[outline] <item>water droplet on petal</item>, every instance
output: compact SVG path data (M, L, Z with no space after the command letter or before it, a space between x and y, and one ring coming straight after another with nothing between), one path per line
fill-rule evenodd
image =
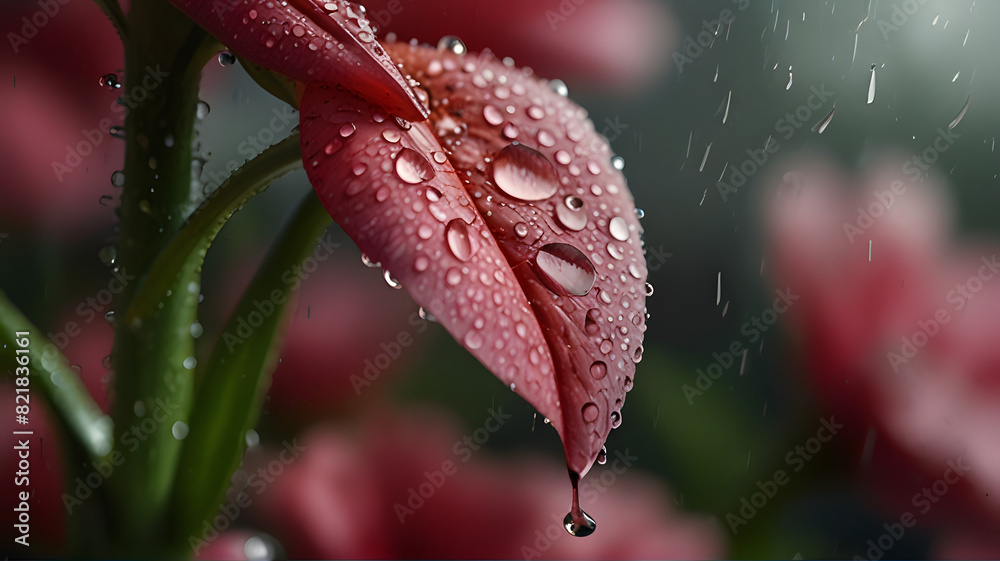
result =
M596 461L600 466L606 464L607 460L607 452L606 447L602 447L601 451L597 454Z
M109 133L112 137L120 139L125 139L125 129L121 126L116 125L109 127Z
M611 428L617 428L621 425L622 419L620 412L614 410L611 414Z
M465 44L458 37L447 35L440 39L437 45L438 50L448 51L457 55L464 55L467 51Z
M625 161L623 157L619 156L614 156L611 160L612 167L615 169L620 171L624 169L625 165Z
M393 143L398 143L401 137L398 131L392 130L384 130L382 133L382 137L388 142Z
M627 224L623 218L617 215L616 217L612 218L609 224L609 229L612 236L617 240L622 241L627 241L629 232Z
M111 174L111 184L116 187L122 187L125 182L125 175L122 170L117 170Z
M461 261L466 262L476 253L478 246L476 239L471 235L465 222L460 219L453 219L446 225L446 237L449 249L454 256Z
M594 422L597 418L599 414L599 409L595 403L591 402L587 402L582 408L582 414L584 421L589 423Z
M356 126L352 123L346 123L341 126L339 132L340 136L344 138L350 137L356 130Z
M564 205L557 205L556 210L556 217L561 224L568 229L574 231L582 230L587 225L587 214L582 210L583 202L579 197L574 196L570 196L566 198Z
M596 380L603 379L607 374L607 366L605 362L601 361L596 361L591 365L590 370L591 376Z
M554 92L563 97L567 97L569 93L568 88L562 80L554 79L549 82L549 86Z
M481 347L483 343L483 337L478 331L470 330L464 338L464 344L468 349L473 350L477 349Z
M526 201L542 200L552 196L558 190L558 177L552 162L541 153L521 144L513 143L500 150L493 163L493 179L497 186L508 195Z
M457 286L461 282L462 278L462 273L458 268L452 267L447 271L446 276L446 281L448 285L453 286Z
M540 249L533 260L539 279L553 292L560 295L582 296L587 294L592 288L596 278L594 266L588 258L578 249L571 245L560 243L552 243L544 246Z
M343 141L338 138L334 138L328 142L324 148L323 152L326 156L330 156L340 150L343 145Z
M492 105L486 105L483 110L483 116L488 123L492 125L497 126L503 123L504 119L503 115L499 109Z
M529 117L535 120L539 120L543 118L545 114L544 110L538 106L532 105L527 109L527 113Z
M514 225L514 231L518 237L523 238L527 236L529 230L527 224L523 223L524 222L520 222Z
M422 272L426 270L429 266L429 258L425 256L421 255L416 258L414 262L414 269L418 272Z
M586 333L590 335L596 335L599 331L599 327L597 323L601 313L595 307L587 311L584 328ZM593 366L592 368L592 374L593 372Z
M645 286L645 292L646 296L652 296L654 292L654 290L653 285L647 282Z
M410 184L417 184L431 179L435 176L435 172L429 161L423 156L414 150L409 148L403 148L396 156L395 170L398 177L403 181Z

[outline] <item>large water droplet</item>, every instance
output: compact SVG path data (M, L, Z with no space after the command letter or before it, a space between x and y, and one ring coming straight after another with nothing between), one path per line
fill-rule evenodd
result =
M570 535L577 537L586 537L593 533L596 529L596 521L580 508L579 503L579 495L578 490L579 474L570 470L570 477L573 489L572 496L572 504L571 509L564 519L564 527Z
M417 184L432 179L435 174L433 167L428 160L414 150L409 148L403 148L396 156L395 170L398 177L403 181L410 184Z
M578 249L573 246L562 243L554 243L543 246L537 253L533 261L536 272L541 281L554 293L565 296L582 296L587 294L592 288L596 278L594 266L588 258Z
M475 239L470 233L465 222L460 219L453 219L446 225L446 237L449 249L456 258L464 262L469 260L477 251L478 245Z
M445 50L457 55L464 55L467 51L465 44L458 37L447 35L440 39L437 46L438 50Z
M551 197L558 190L558 177L554 166L551 161L538 151L518 143L512 143L501 150L497 155L493 164L493 177L496 185L508 195L526 201L536 201Z

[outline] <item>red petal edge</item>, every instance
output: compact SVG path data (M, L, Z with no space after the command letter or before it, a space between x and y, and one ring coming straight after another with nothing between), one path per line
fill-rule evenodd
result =
M610 432L621 420L621 409L641 354L645 323L646 267L634 204L622 173L612 165L610 146L595 131L585 111L525 71L502 64L490 55L458 55L425 47L396 44L385 47L421 85L430 100L430 122L412 125L401 123L329 85L310 85L302 100L301 134L304 164L313 185L333 217L368 255L382 263L443 326L503 381L549 418L563 440L569 468L582 476L589 470Z
M304 83L319 81L335 83L376 105L407 119L421 120L427 117L426 109L416 98L407 81L377 41L363 7L345 0L302 0L263 2L252 0L170 0L172 4L238 54L253 62Z

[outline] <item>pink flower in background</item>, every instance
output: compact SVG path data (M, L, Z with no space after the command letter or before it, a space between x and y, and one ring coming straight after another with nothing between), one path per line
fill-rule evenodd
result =
M465 0L373 0L365 3L370 18L381 34L394 32L400 42L412 39L435 45L442 36L458 35L473 52L489 48L499 57L512 57L518 66L529 66L542 76L561 79L590 88L628 92L650 85L670 67L669 54L677 33L676 25L664 3L646 0L589 0L585 2L565 0L515 0L503 2L472 2Z
M766 260L775 287L788 288L801 297L788 312L788 321L822 400L851 435L850 449L858 455L861 475L869 480L891 519L911 511L919 523L938 524L991 535L1000 519L1000 449L995 442L1000 430L1000 350L995 337L1000 331L1000 263L996 246L950 245L950 215L940 180L934 176L915 182L898 161L886 160L872 165L860 179L846 178L824 161L793 164L767 202L769 256Z
M16 39L0 51L0 67L5 68L4 83L0 90L0 117L6 134L0 135L0 152L3 156L5 187L0 190L0 222L5 228L30 229L42 234L66 235L71 232L111 226L115 218L110 200L105 207L99 203L101 197L112 193L111 176L123 163L123 143L109 134L109 126L123 126L124 108L114 102L124 91L99 85L100 76L116 72L123 64L122 44L109 20L93 2L53 3L58 11L55 15L46 14L37 2L5 2L0 11Z
M640 461L627 450L609 451L608 461L581 484L581 504L602 522L600 530L584 541L568 536L562 526L565 513L565 468L557 462L538 459L494 459L476 443L492 430L515 430L509 415L501 409L483 412L484 425L463 435L450 421L428 412L413 412L396 416L372 415L356 430L321 428L275 449L252 450L246 469L248 485L245 490L253 502L250 510L262 529L277 537L292 558L545 558L550 559L717 558L724 554L722 535L715 523L674 511L674 500L658 483L632 469Z

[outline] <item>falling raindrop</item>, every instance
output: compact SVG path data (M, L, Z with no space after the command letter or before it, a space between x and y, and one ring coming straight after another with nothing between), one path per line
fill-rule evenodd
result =
M563 243L552 243L544 246L540 249L532 261L538 276L542 283L554 293L565 296L582 296L588 294L593 286L596 276L594 267L590 260L576 247Z
M594 532L596 528L596 523L579 505L579 495L578 490L579 476L580 475L570 470L570 477L572 485L572 504L570 512L564 517L564 527L570 535L577 537L583 537L588 536Z
M871 68L871 76L867 100L867 104L870 104L874 101L876 88L876 84L875 69L876 65L872 63Z
M967 99L964 105L958 114L952 122L948 125L948 129L954 129L961 121L964 117L969 107L971 100L971 94Z
M703 171L706 163L709 156L712 145L711 141L707 146L703 158L699 167L699 172Z
M235 64L237 60L235 55L229 51L221 51L218 56L218 61L221 66L226 67L230 66Z
M438 50L447 51L457 55L463 55L467 53L467 49L462 40L457 37L449 35L445 35L440 39L437 45Z
M789 76L788 81L785 88L787 92L791 87L793 83L793 79L792 66L789 66Z
M812 132L816 132L821 135L826 129L829 124L833 118L836 107L836 103L834 103L833 107L827 115L815 124L811 129Z
M497 186L508 195L526 201L542 200L552 196L558 190L558 177L554 166L551 161L538 151L518 143L512 143L502 149L497 155L493 163L493 178Z

